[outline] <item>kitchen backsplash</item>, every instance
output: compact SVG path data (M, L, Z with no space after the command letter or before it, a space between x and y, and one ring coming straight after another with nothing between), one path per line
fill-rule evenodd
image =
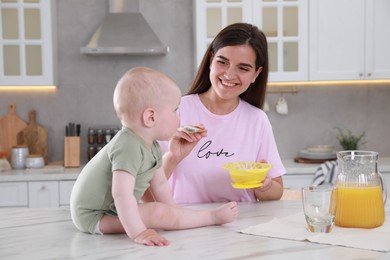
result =
M86 153L87 153L87 159L88 161L92 159L106 144L108 144L120 129L120 127L92 127L88 129L88 133L87 138L88 145Z

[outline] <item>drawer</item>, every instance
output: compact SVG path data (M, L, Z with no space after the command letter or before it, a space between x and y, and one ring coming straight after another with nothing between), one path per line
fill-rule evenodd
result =
M52 207L59 207L59 188L58 181L45 181L37 182L29 182L28 186L29 190L28 194L29 202L29 207L33 208Z
M75 181L60 181L60 202L60 206L68 206L70 203L70 197L73 187L73 186L75 183Z
M2 182L4 183L0 183L0 207L27 207L28 205L28 188L27 182Z

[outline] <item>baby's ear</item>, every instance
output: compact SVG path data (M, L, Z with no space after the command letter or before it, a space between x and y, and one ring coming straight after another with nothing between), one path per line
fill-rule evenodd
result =
M146 108L143 113L142 116L143 122L146 127L152 127L155 123L155 110L152 108Z

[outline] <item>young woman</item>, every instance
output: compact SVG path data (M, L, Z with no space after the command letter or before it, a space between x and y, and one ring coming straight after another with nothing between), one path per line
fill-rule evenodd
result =
M267 41L265 35L256 27L250 24L242 23L237 23L228 26L221 31L211 43L205 54L194 81L187 94L182 97L179 112L181 125L196 125L200 123L206 128L207 132L191 134L184 131L178 131L170 141L168 150L164 156L164 168L170 183L175 201L179 203L195 203L208 202L269 200L280 199L283 192L282 176L285 172L275 142L271 125L267 116L261 109L265 98L266 86L269 71L268 62ZM223 164L235 161L265 161L271 164L272 168L261 187L245 189L236 189L232 187L228 171L222 169Z

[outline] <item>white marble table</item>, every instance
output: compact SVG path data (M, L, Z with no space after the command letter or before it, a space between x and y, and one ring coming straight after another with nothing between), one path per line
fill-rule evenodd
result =
M126 235L91 235L82 233L76 230L71 221L69 209L65 208L38 209L0 208L0 259L155 259L264 259L355 259L390 259L390 253L386 253L306 242L277 239L243 234L236 232L246 227L271 220L273 216L287 216L301 211L301 201L281 201L239 204L240 216L238 220L233 223L221 226L216 226L180 231L161 231L163 235L172 242L168 247L149 247L133 243ZM216 204L191 205L192 208L204 208L217 206ZM389 207L387 207L387 217L389 212Z

